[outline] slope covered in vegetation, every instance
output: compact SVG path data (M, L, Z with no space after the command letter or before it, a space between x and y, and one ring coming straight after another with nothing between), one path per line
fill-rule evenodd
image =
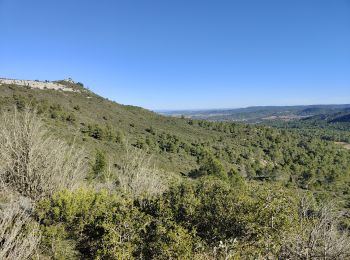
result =
M0 227L7 231L24 217L18 243L10 240L12 233L0 232L0 254L5 259L17 254L24 258L36 255L58 259L167 259L171 258L182 259L254 258L265 257L276 258L349 257L348 218L339 211L347 213L350 175L350 151L330 141L298 131L261 126L165 117L138 107L121 105L103 98L72 82L60 81L57 83L79 90L70 92L30 88L6 83L0 86L0 106L3 114L0 135L0 173L2 189L2 220ZM333 201L331 207L326 201ZM29 249L32 253L24 254Z
M153 155L154 161L159 168L182 175L187 175L199 168L198 162L201 157L211 156L219 160L227 172L232 169L249 178L257 178L276 179L293 184L312 186L329 185L339 180L346 180L349 174L348 169L349 154L330 142L326 142L319 139L294 133L286 130L277 130L272 128L233 123L217 123L165 117L138 107L124 106L105 99L88 91L80 93L69 93L60 91L27 89L17 86L6 85L1 87L1 100L2 108L6 107L12 109L15 103L19 110L27 106L35 107L39 114L43 116L48 126L55 134L68 140L74 136L77 142L87 148L93 161L96 150L100 150L104 154L113 154L113 163L118 165L118 160L124 152L125 143L144 150ZM64 84L73 84L63 81Z

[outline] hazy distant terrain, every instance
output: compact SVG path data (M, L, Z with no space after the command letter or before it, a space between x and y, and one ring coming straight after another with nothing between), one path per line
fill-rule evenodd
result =
M160 114L176 117L183 117L195 119L201 119L213 121L241 121L249 123L260 123L266 121L276 120L287 121L296 120L318 115L350 112L350 104L331 105L317 105L295 106L257 106L244 108L228 109L219 109L197 110L191 110L159 111Z

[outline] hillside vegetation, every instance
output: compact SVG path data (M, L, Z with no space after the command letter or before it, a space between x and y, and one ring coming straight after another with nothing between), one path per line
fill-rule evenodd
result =
M213 122L183 118L166 117L138 107L121 105L101 97L84 88L82 84L68 81L57 81L56 83L79 91L36 89L10 84L0 84L0 107L3 115L0 130L0 173L2 189L1 197L0 248L0 258L9 259L15 255L25 258L82 259L254 259L262 258L279 259L345 259L349 257L350 243L348 236L349 221L348 217L350 169L350 151L320 135L288 128L225 122ZM14 226L21 226L15 236L11 233ZM16 236L18 241L11 241Z

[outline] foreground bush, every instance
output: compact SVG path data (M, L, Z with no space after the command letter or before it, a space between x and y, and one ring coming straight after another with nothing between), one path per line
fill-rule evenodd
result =
M283 236L285 232L290 232L297 223L298 211L298 204L292 193L283 189L282 187L253 185L247 186L233 186L223 181L215 179L208 179L201 182L197 185L188 185L184 184L172 189L161 197L147 204L144 210L149 214L157 218L166 216L197 235L198 238L204 246L204 248L213 248L217 246L222 242L227 243L234 240L236 241L235 246L237 252L243 252L255 256L265 256L269 253L276 254L282 248Z
M314 259L348 259L350 249L350 239L346 231L340 229L341 216L338 211L328 206L319 207L312 196L306 204L304 194L300 200L299 195L278 185L260 185L252 183L241 186L232 186L225 181L209 178L196 183L187 183L177 186L154 198L140 200L120 191L113 193L84 188L72 191L67 190L58 192L51 197L40 201L36 204L35 222L31 216L32 208L22 203L0 208L0 259L28 259L37 251L41 257L57 259ZM40 237L41 232L40 250L36 250Z
M23 196L31 198L33 200L38 200L44 197L52 194L59 189L73 187L80 182L85 173L83 158L83 151L75 149L64 142L53 137L43 126L41 119L37 117L36 113L25 109L21 112L7 113L0 115L0 176L1 184L17 192Z
M255 185L251 187L233 187L222 181L209 179L197 184L186 184L176 187L154 199L145 199L141 201L134 201L122 193L118 195L112 195L104 191L98 192L87 189L60 192L51 199L47 199L40 202L37 210L43 233L43 246L47 254L68 257L77 257L99 259L141 258L152 259L190 259L199 253L204 254L224 242L226 244L234 240L234 249L235 255L266 256L270 253L276 254L282 248L283 234L290 232L297 223L298 211L297 201L292 198L291 194L273 186L266 188Z
M43 246L46 254L59 256L65 258L79 256L85 259L124 259L159 256L164 259L177 257L182 258L187 256L192 250L191 238L187 231L174 223L159 223L133 205L133 201L122 195L111 195L106 192L97 192L87 189L81 189L73 192L67 191L58 193L50 200L42 200L38 207L38 217L42 225L43 235ZM70 245L69 252L62 245Z
M16 200L12 199L8 202L0 204L0 259L6 259L10 260L15 259L28 259L34 255L40 240L39 226L31 217L32 206L29 200L22 198Z
M120 170L117 171L117 181L119 185L123 190L131 193L138 197L143 195L148 197L160 194L167 188L166 181L164 180L165 176L162 176L161 172L156 168L152 162L151 157L146 151L133 147L126 146L124 155L121 159L120 164Z
M350 237L347 229L341 231L340 226L343 216L342 212L336 209L334 203L320 206L312 205L306 198L301 199L300 216L298 226L292 231L285 234L283 247L280 253L280 257L286 259L350 259Z

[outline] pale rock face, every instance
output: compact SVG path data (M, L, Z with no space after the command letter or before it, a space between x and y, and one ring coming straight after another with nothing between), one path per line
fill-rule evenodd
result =
M70 83L76 84L76 83L72 78L68 78L63 80L66 81Z
M15 84L21 86L26 86L35 89L48 89L65 91L70 92L80 92L80 91L66 86L58 83L48 81L46 82L42 81L28 80L6 79L0 78L0 84Z

